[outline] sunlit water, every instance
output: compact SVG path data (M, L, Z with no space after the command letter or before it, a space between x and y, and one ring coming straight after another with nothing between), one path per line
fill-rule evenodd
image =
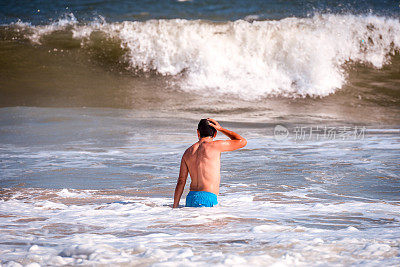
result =
M2 263L53 265L77 264L148 265L244 265L343 265L394 266L399 264L400 226L400 189L398 160L400 148L399 129L374 129L368 125L365 134L343 140L337 136L330 139L295 140L294 125L287 126L290 131L288 138L281 140L274 135L274 124L221 121L222 125L239 133L248 139L248 145L243 149L222 155L222 181L218 207L171 209L173 192L179 170L180 158L186 148L195 141L197 121L189 119L169 118L170 114L157 115L147 112L109 109L3 108L0 115L0 187L0 258ZM186 188L181 205L187 192Z

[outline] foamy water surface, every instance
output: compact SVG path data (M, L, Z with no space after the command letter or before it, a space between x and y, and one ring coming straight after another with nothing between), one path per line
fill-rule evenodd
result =
M54 190L25 189L18 192L5 190L1 203L2 259L27 264L36 262L42 265L88 264L143 265L206 265L213 263L220 265L253 265L262 266L275 264L292 265L349 264L394 266L399 263L398 253L399 239L399 205L377 201L341 201L328 203L294 190L287 194L267 192L262 194L226 193L221 196L218 207L210 209L183 208L175 210L171 208L171 198L141 197L135 196L135 190L110 191Z
M368 129L363 139L295 141L291 135L288 139L276 141L271 124L230 122L222 120L222 124L249 138L245 149L222 155L222 181L218 207L212 208L171 208L173 192L177 177L180 157L187 146L196 141L195 129L197 121L188 119L175 120L173 124L167 119L130 111L95 109L59 109L13 108L2 109L1 148L0 253L1 263L6 266L35 264L56 266L69 265L143 265L166 266L189 265L207 266L211 264L222 266L242 265L261 266L269 265L298 266L340 265L395 266L399 264L400 225L398 156L400 147L398 129ZM187 192L186 188L181 205Z

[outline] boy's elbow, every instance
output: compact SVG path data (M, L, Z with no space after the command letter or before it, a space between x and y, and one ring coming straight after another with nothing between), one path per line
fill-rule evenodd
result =
M184 186L186 183L186 178L181 176L178 178L177 185L180 186Z

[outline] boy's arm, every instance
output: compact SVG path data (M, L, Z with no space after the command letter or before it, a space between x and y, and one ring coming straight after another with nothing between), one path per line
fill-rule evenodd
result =
M209 124L211 126L215 128L216 130L221 132L231 139L232 140L221 140L213 142L217 145L217 146L220 151L222 152L227 151L232 151L243 147L247 145L247 140L238 134L232 131L223 128L218 122L213 119L208 118Z
M174 197L174 201L173 208L177 208L179 206L179 202L183 192L186 182L188 175L188 169L185 161L183 156L181 160L180 171L179 176L175 190Z

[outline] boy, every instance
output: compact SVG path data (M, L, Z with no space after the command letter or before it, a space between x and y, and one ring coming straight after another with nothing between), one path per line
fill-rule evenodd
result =
M177 208L186 183L189 172L191 178L190 191L186 198L186 207L211 207L217 204L217 196L219 192L220 178L220 152L232 151L246 146L247 140L236 133L223 128L218 122L209 118L200 120L197 131L200 140L187 149L182 157L179 176L175 191L173 208ZM221 132L232 140L220 140L214 141L217 131Z

